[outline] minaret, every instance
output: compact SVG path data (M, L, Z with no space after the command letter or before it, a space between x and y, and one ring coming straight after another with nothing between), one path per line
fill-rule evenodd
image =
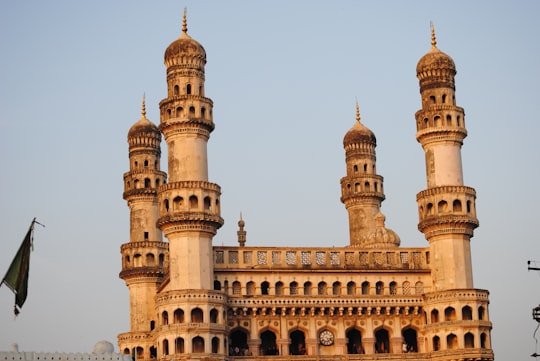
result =
M422 108L415 114L417 129L416 138L423 148L426 162L427 189L417 194L419 217L418 229L423 232L430 245L433 283L434 290L473 288L472 264L470 250L470 239L473 235L473 231L478 225L475 204L476 194L475 189L464 185L462 172L461 149L464 139L467 135L463 108L456 106L454 78L457 70L452 58L437 48L434 29L432 25L432 46L430 51L420 59L417 65L417 78L419 79Z
M204 48L187 34L187 24L185 11L181 36L165 50L165 64L167 68L167 97L160 102L161 120L159 127L163 134L168 147L168 167L169 183L159 188L160 216L157 224L169 240L170 264L170 289L213 289L213 265L212 238L223 223L220 213L220 188L217 184L208 182L207 142L214 127L212 112L213 103L211 99L205 97L204 91L206 54Z
M349 216L350 246L374 248L394 247L399 246L400 240L396 233L384 227L385 216L380 212L381 204L385 197L383 190L383 177L376 173L376 156L375 152L376 138L372 131L361 123L358 102L356 102L356 121L352 128L346 133L343 142L346 158L346 176L341 179L342 201L345 205Z
M245 222L242 218L242 214L240 214L240 220L238 221L238 225L239 229L237 232L237 237L239 245L239 247L243 247L245 246L247 233L244 228L245 226Z
M151 345L146 336L155 322L154 298L156 286L162 281L166 264L167 244L162 239L162 234L156 225L158 217L158 209L157 188L166 182L166 174L160 170L160 151L161 135L157 127L146 118L145 102L143 97L142 106L142 117L130 129L128 135L130 170L124 174L124 190L123 197L127 202L130 209L130 241L121 246L122 260L122 270L119 276L126 281L130 295L130 333L126 334L119 338L119 344L122 351L144 350L148 353ZM136 358L151 357L150 353L143 355L138 354Z

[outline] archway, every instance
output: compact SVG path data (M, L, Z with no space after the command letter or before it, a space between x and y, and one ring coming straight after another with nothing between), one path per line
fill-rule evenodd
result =
M403 352L418 352L417 337L417 331L411 328L407 328L402 331L403 343Z
M276 336L272 331L268 330L261 333L261 346L262 354L265 355L279 355L279 350L277 349L276 340Z
M365 353L363 348L362 341L361 332L354 328L345 333L348 341L347 346L348 354L361 354Z
M296 330L290 333L290 354L293 355L304 355L306 354L305 339L305 333L299 330Z
M387 330L383 329L379 329L375 334L376 343L375 344L375 352L378 353L389 353L390 351L389 334Z
M248 349L248 342L247 344L248 337L247 333L243 330L237 329L230 333L230 348L229 352L231 356L239 356L244 353L241 351Z

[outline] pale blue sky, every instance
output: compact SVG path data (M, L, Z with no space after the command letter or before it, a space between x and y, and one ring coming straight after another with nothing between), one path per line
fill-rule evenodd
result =
M348 244L348 219L340 200L340 178L346 174L342 138L354 122L355 98L359 102L363 123L375 132L378 142L376 167L385 180L386 199L382 208L388 226L400 235L404 247L428 245L417 229L416 193L426 188L423 153L415 138L415 112L421 107L415 63L430 49L429 21L435 24L439 48L454 58L457 68L457 105L464 107L469 134L462 149L465 184L476 188L479 226L472 241L475 287L490 290L493 346L498 360L526 360L535 350L531 309L540 303L540 273L527 271L527 260L540 260L538 221L539 187L538 113L540 74L540 1L271 1L233 1L125 0L107 1L30 0L0 2L0 159L2 166L0 181L0 273L5 272L34 215L48 227L36 229L28 300L16 322L12 315L13 294L5 287L0 287L0 351L17 341L22 351L91 351L95 342L104 339L116 343L116 334L129 330L128 290L118 276L121 266L120 245L129 241L129 211L123 198L123 173L128 170L127 130L140 118L140 100L146 92L148 119L159 122L158 102L166 96L164 49L180 35L182 11L187 5L189 34L207 49L206 95L213 99L215 128L209 143L209 178L222 186L222 215L226 223L214 240L215 245L236 245L237 220L243 212L249 245L342 246Z

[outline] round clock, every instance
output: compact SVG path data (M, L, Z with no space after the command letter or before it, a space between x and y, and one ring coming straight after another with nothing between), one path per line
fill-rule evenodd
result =
M319 335L319 339L321 344L325 346L329 346L333 344L334 340L334 336L332 332L328 330L323 330Z

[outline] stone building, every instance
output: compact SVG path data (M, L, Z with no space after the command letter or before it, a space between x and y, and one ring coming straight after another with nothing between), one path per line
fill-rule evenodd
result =
M238 222L238 246L212 246L212 239L223 223L220 213L220 186L208 180L207 143L214 128L212 102L205 94L205 49L188 34L185 12L182 33L165 51L167 95L160 103L160 119L158 127L147 119L143 99L142 118L128 130L129 171L124 174L124 197L130 209L130 241L121 246L122 262L121 276L130 292L130 330L117 336L120 350L138 360L216 360L280 358L284 360L331 360L338 356L342 360L493 360L488 291L474 288L469 242L476 227L475 190L463 184L461 147L467 134L463 108L456 105L454 78L457 70L452 58L437 48L433 28L431 49L419 61L417 66L422 108L416 112L417 140L425 151L427 188L417 195L419 222L418 227L428 241L426 248L403 248L396 232L385 227L385 217L381 212L381 203L385 198L383 180L376 167L376 137L361 121L357 103L355 121L343 140L346 168L341 183L341 197L349 216L350 242L344 247L313 248L305 247L251 247L247 245L244 220ZM168 147L168 174L160 169L162 134Z

